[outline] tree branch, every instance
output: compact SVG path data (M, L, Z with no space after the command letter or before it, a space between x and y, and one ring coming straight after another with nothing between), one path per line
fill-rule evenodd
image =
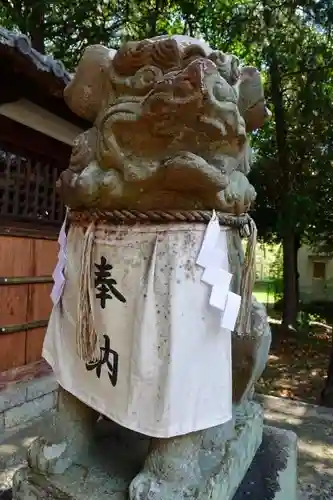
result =
M283 79L287 77L292 76L301 75L307 73L314 73L323 70L333 70L333 66L329 66L325 65L327 66L319 66L315 68L303 68L299 70L292 72L284 73L282 76Z

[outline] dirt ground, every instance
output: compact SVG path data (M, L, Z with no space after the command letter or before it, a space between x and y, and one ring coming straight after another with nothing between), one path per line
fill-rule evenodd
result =
M319 398L324 385L328 366L332 334L331 327L321 323L313 323L309 331L283 331L278 323L273 321L271 325L272 331L272 343L268 365L257 387L258 392L274 396L304 401L313 404L319 404Z

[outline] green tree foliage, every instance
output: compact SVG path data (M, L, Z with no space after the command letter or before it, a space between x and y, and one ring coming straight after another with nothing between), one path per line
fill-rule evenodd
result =
M127 39L138 39L168 33L182 33L190 29L192 19L190 14L184 14L179 3L174 0L96 0L60 0L49 2L42 0L1 0L0 5L0 24L10 29L15 29L30 36L33 45L38 51L51 53L55 58L63 61L70 70L74 69L80 55L87 45L101 43L114 48L118 47L121 42ZM196 3L189 0L183 2L185 10L187 4Z
M132 2L125 0L94 1L90 0L83 0L79 2L72 0L59 0L52 2L46 2L42 0L2 0L0 10L1 23L9 28L18 30L30 36L34 47L41 52L49 52L56 58L62 60L70 69L74 69L77 60L85 47L90 44L104 43L114 47L119 44L122 32L131 15Z
M332 151L329 146L331 132L330 113L333 94L332 77L332 40L329 20L332 13L331 3L288 0L268 0L264 1L244 0L240 2L214 2L213 15L203 17L199 30L211 43L227 51L234 51L245 63L259 66L265 75L267 101L273 113L273 120L262 130L253 135L253 143L256 153L256 160L251 176L258 193L254 216L257 221L260 235L267 241L274 239L282 242L284 251L284 302L283 321L286 326L295 323L297 314L297 250L302 240L318 237L323 218L318 218L318 211L323 212L323 203L318 199L323 188L327 189L327 179L330 175L330 156ZM326 204L325 222L329 226L330 210ZM316 196L318 203L316 208L313 201Z

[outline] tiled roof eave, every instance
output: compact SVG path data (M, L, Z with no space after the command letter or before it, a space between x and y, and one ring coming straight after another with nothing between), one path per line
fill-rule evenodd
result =
M8 47L9 50L14 50L35 66L36 70L48 73L54 77L61 84L65 87L71 79L71 75L66 69L61 61L53 59L52 57L40 53L32 47L30 39L24 34L12 32L0 26L0 46L4 47Z

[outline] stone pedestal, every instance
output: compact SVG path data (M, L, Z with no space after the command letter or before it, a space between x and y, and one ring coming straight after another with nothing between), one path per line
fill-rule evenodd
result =
M233 500L297 500L297 437L293 432L276 428L264 426L264 430L262 443L249 469L235 495ZM223 500L222 496L219 500Z
M203 485L198 500L296 500L296 440L293 433L265 427L263 433L263 420L261 407L255 403L250 403L236 418L236 437L228 443L225 458L219 471ZM94 447L78 464L72 466L62 475L40 476L28 468L24 468L16 473L13 483L13 500L35 500L50 498L58 500L127 500L129 483L139 471L148 452L149 440L145 437L105 422L99 430ZM202 467L209 466L209 456L203 456Z

